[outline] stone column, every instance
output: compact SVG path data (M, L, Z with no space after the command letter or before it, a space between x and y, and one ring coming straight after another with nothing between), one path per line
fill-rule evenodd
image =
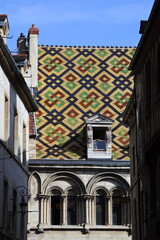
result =
M44 197L43 204L43 214L44 212L43 217L43 223L46 224L46 197Z
M87 224L88 226L89 220L89 196L88 195L84 195L85 203L85 216L86 214L85 219L85 224Z
M49 208L48 207L47 206L49 196L45 195L43 199L43 206L44 204L43 213L43 217L44 215L43 219L43 223L46 224L49 222L47 221L48 219L47 220L48 216L48 210L49 209L51 210L51 209L50 205Z
M91 212L91 224L93 225L97 224L95 222L95 216L96 218L95 213L95 196L92 196L91 199L91 210L90 208Z
M46 201L46 208L47 216L45 217L47 217L46 221L47 225L50 225L51 223L51 205L50 198L51 197L47 196Z
M108 225L112 225L112 197L111 196L107 196L108 202Z
M110 203L109 202L111 198L110 196L106 196L105 202L106 200L105 214L106 217L105 222L106 225L110 225L110 218L109 220L110 216L110 212L109 214L110 210L110 205L109 207Z
M88 202L89 200L88 210L89 220L89 224L93 223L92 222L92 207L91 202L92 204L92 198L90 196L89 198Z
M39 228L43 228L43 227L46 222L46 198L48 198L48 196L46 195L40 194L38 195L39 199Z
M39 195L39 224L43 224L43 195Z
M86 224L90 223L89 222L88 207L89 209L89 200L87 196L86 201Z
M92 200L93 196L89 195L85 195L84 197L85 201L85 208L86 212L85 210L86 216L85 223L86 225L91 224L92 224L93 219L92 216Z
M62 214L61 212L62 220L62 225L66 225L67 223L67 196L65 195L61 195L62 199Z
M126 225L127 223L127 203L126 196L122 196L122 221L123 225Z

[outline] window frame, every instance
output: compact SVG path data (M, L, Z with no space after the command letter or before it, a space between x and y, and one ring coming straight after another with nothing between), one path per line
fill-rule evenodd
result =
M106 151L107 147L107 135L106 137L107 128L105 127L93 127L93 151ZM100 148L100 144L103 143L104 143L105 147L104 148ZM102 133L102 136L100 136L101 134L99 133Z
M78 209L79 204L78 197L79 196L77 191L74 189L69 189L66 193L62 193L59 189L54 188L51 190L50 199L51 212L50 221L52 226L59 226L63 225L70 226L75 226L80 224L78 218ZM60 206L60 211L59 224L57 224L53 223L53 207L54 209L53 202L54 196L55 197L57 197L57 195L60 199L60 202L59 200ZM76 210L75 211L76 214L75 219L68 219L68 199L74 197L76 202L75 205ZM73 193L74 191L74 195L70 195L71 191ZM54 192L58 192L55 195L55 196L54 195ZM71 223L68 223L68 221L71 221ZM73 213L72 211L71 214ZM58 193L59 191L59 195Z
M108 206L107 201L106 197L107 199L107 195L105 191L106 190L99 189L96 191L95 202L96 213L95 216L95 222L97 226L101 225L105 226L103 225L108 225ZM103 213L102 211L103 216L101 217L104 219L101 219L103 223L101 224L97 224L97 211L98 213L97 206L97 199L100 198L98 197L103 198L103 201L102 206L103 204L104 202L104 206L101 207L103 207Z
M112 159L112 132L111 128L113 123L113 120L112 120L107 117L100 114L98 114L86 120L87 130L87 158L88 160L101 159L109 160ZM102 144L106 145L101 148L95 148L94 145L96 139L94 137L96 130L98 134L98 130L104 132L102 138L101 136L101 140L104 142L101 144L99 140L99 146L101 146Z
M51 198L51 225L57 225L55 226L60 225L61 225L61 216L62 212L61 214L62 209L61 196L62 195L52 195ZM58 215L60 215L57 217L59 218L57 223L56 220L57 222L57 220L55 216L57 216L56 211L54 215L54 212L55 208L56 208L55 204L59 203L55 201L54 203L55 198L59 198L59 201L60 207Z
M77 205L78 207L77 196L77 192L74 190L72 189L68 191L67 196L67 225L78 225L77 222L78 224L77 220L78 210ZM73 204L74 201L74 206ZM69 205L71 206L70 208ZM71 223L68 222L70 221ZM71 192L71 196L70 194ZM70 204L68 203L70 202ZM74 215L75 213L75 217ZM70 201L71 200L71 203Z
M113 191L112 196L112 224L113 226L118 225L122 225L122 196L121 192L117 189ZM117 224L114 223L115 219L114 221L114 202L116 198L120 200L120 202L119 206L115 206L117 207L117 211L120 211L120 214L119 212L115 213L117 216L116 215L117 219ZM119 192L119 194L114 195L115 192Z
M109 225L113 227L116 226L122 226L123 224L123 206L124 202L123 201L122 194L121 190L117 188L115 189L110 193L102 188L97 188L95 192L95 199L94 203L95 207L95 217L94 221L96 226L107 226ZM104 219L102 224L97 224L97 196L103 196L104 198L104 203L105 205L103 210L105 215L104 218L106 219ZM120 217L117 218L120 218L120 222L116 224L114 223L113 210L113 202L115 197L119 197L120 199ZM114 195L115 192L117 192L120 194L118 195ZM97 192L101 192L100 191L104 193L101 195Z

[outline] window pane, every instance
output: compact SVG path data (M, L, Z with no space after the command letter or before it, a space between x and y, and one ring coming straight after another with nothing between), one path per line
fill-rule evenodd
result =
M96 150L106 150L106 128L100 128L96 127L94 128L93 129L93 149Z
M113 225L120 225L122 224L121 219L121 197L119 196L113 196L112 199L112 211L113 221Z
M51 199L51 224L54 225L60 225L60 196L52 196Z
M76 225L77 223L76 217L77 219L76 212L76 196L68 196L67 212L67 224L70 225Z
M106 141L104 140L94 140L93 143L93 148L96 150L106 150Z
M105 196L97 196L96 199L96 224L99 225L105 225Z
M102 140L106 140L106 128L101 127L103 128L94 127L96 128L93 128L93 140L98 139Z

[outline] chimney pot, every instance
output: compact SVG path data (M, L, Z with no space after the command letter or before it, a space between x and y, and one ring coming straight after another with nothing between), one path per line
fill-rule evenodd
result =
M24 34L22 33L21 32L20 36L17 41L18 53L21 54L26 54L27 47L26 44L26 38Z
M28 32L29 36L31 34L37 34L38 36L39 32L39 29L35 27L35 24L32 24L32 25Z

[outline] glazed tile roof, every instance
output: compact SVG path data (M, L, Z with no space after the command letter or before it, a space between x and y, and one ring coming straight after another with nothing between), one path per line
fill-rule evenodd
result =
M129 160L128 151L129 138L128 135L128 128L125 127L122 121L123 112L131 95L133 86L133 80L128 69L130 62L135 51L135 48L127 47L73 47L39 46L39 55L38 64L39 68L38 83L38 92L36 99L39 106L39 110L36 115L37 127L37 158L60 159L86 159L86 137L85 120L96 114L101 114L114 120L112 130L112 138L113 142L112 147L113 155L113 159L120 160Z

